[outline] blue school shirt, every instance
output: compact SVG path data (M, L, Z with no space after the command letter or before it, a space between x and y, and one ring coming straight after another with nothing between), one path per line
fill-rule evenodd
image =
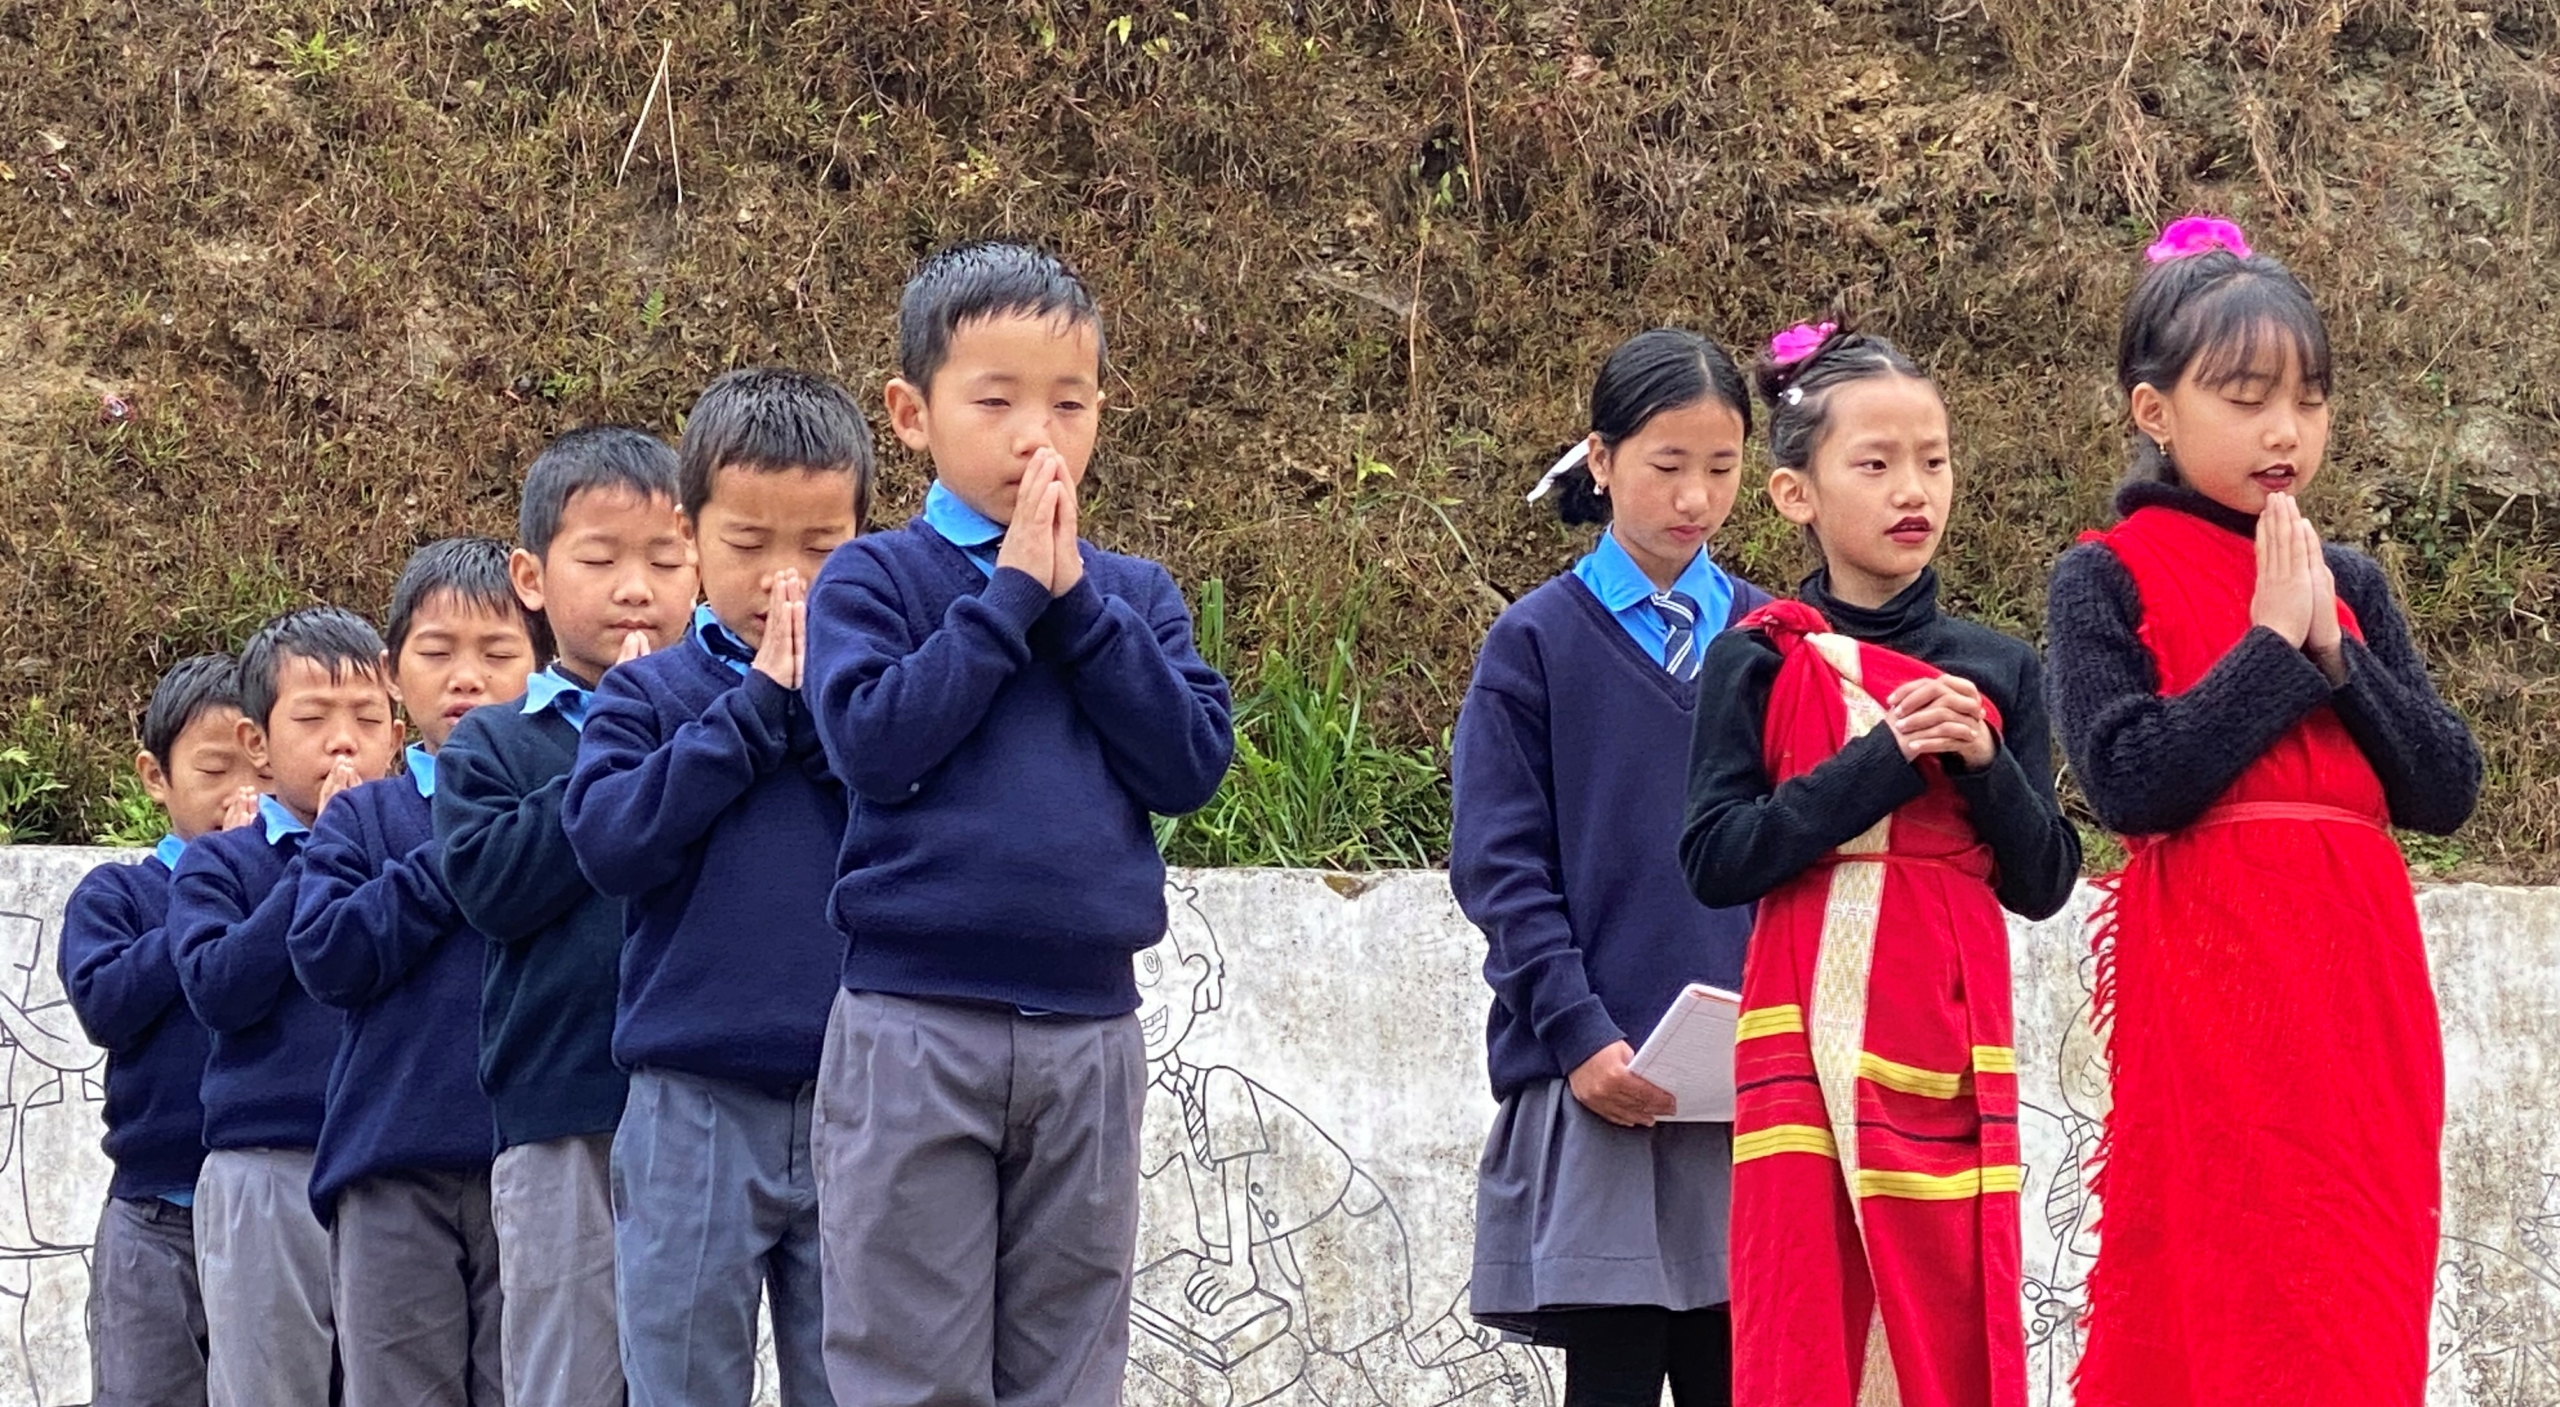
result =
M407 774L421 796L432 800L435 792L434 754L421 745L412 743L406 750Z
M524 714L533 715L549 710L556 712L582 733L586 721L591 688L566 674L555 664L529 676L522 708Z
M697 606L693 628L693 642L713 659L741 678L750 672L756 652L723 624L709 605L705 603Z
M172 833L164 836L153 849L153 855L163 866L173 872L184 851L185 843L181 838Z
M1666 660L1669 625L1651 601L1658 589L1611 532L1603 531L1595 549L1578 561L1572 570L1624 630L1660 664ZM1692 598L1699 605L1699 650L1703 651L1705 639L1727 625L1734 596L1733 582L1702 546L1671 588Z
M271 845L280 844L290 835L307 834L309 828L270 794L261 796L258 809L267 840Z
M923 513L924 523L947 541L959 548L982 573L992 579L995 569L995 549L1006 532L1006 528L967 504L937 479L928 491Z

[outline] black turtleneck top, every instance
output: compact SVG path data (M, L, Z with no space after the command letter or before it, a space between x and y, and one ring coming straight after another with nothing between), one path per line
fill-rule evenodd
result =
M1757 900L1925 791L1923 773L1903 757L1889 729L1874 729L1801 777L1773 787L1763 759L1764 720L1781 656L1757 631L1728 630L1711 642L1700 668L1681 857L1692 891L1705 904L1722 907ZM2067 901L2080 868L2080 842L2055 800L2050 736L2037 654L2028 644L1939 612L1935 571L1929 571L1881 609L1858 608L1832 598L1823 572L1805 580L1797 595L1842 634L1897 651L1972 682L1994 702L2004 723L1992 764L1975 771L1951 756L1940 758L1995 859L1994 889L2004 907L2033 919L2050 916Z
M2467 819L2477 799L2483 765L2471 732L2435 692L2378 564L2363 553L2331 543L2324 550L2338 593L2355 613L2365 639L2344 642L2347 682L2334 688L2309 656L2266 627L2251 628L2190 691L2163 698L2154 658L2138 636L2143 607L2129 572L2103 543L2073 547L2057 564L2048 590L2048 696L2069 763L2100 821L2122 835L2160 834L2183 828L2207 810L2266 749L2324 703L2332 707L2380 778L2396 826L2448 835ZM2241 536L2254 536L2257 520L2182 486L2135 482L2118 493L2120 516L2150 505L2186 512Z

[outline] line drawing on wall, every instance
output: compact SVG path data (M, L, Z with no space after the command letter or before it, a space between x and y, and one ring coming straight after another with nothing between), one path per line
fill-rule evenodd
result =
M85 1316L95 1221L111 1169L97 1145L103 1128L103 1053L87 1043L59 983L54 923L33 914L0 911L0 1060L4 1060L7 1108L0 1112L0 1345L0 1399L48 1407L85 1403L91 1394Z
M1199 1022L1226 1005L1226 962L1193 888L1168 885L1169 928L1165 943L1138 955L1139 1015L1150 1076L1142 1135L1143 1212L1133 1300L1130 1388L1140 1403L1228 1407L1277 1402L1333 1407L1436 1407L1464 1402L1489 1407L1547 1407L1554 1395L1543 1360L1467 1318L1465 1286L1443 1298L1416 1291L1409 1231L1384 1189L1320 1123L1263 1082L1233 1067L1192 1064L1181 1051Z

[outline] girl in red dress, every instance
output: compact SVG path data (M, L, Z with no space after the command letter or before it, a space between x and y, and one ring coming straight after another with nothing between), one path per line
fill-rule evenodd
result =
M2437 1229L2443 1078L2439 1029L2407 870L2389 827L2449 834L2467 818L2479 789L2480 757L2466 729L2433 690L2377 564L2357 551L2324 543L2295 500L2320 472L2330 424L2330 351L2321 321L2304 286L2226 221L2187 219L2165 230L2124 319L2118 367L2136 431L2136 472L2116 500L2121 520L2063 557L2050 584L2048 645L2054 715L2076 777L2102 821L2126 836L2130 857L2099 930L2099 1007L2112 1063L2113 1101L2097 1178L2102 1221L2077 1398L2080 1407L2415 1407L2423 1401Z
M1735 1402L1741 1407L2024 1407L2017 1098L2005 908L2040 918L2061 908L2078 874L2079 843L2057 807L2037 656L2029 645L1940 612L1931 560L1946 528L1954 484L1947 414L1935 387L1887 341L1825 325L1782 334L1760 376L1771 411L1772 496L1782 514L1811 532L1826 564L1797 593L1748 616L1708 647L1701 672L1682 853L1693 893L1710 905L1760 902L1745 965L1736 1043L1732 1263Z

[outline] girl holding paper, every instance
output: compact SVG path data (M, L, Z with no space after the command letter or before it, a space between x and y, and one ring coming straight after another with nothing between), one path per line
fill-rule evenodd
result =
M2017 1104L2004 907L2040 919L2062 908L2078 872L2080 845L2057 807L2037 658L2031 646L1939 612L1932 561L1947 522L1953 483L1948 415L1934 385L1890 343L1827 323L1782 333L1757 376L1771 413L1772 497L1782 515L1809 531L1825 562L1792 599L1755 611L1706 651L1681 851L1693 892L1708 905L1759 901L1736 1032L1733 1221L1735 1400L1746 1407L1842 1407L1882 1401L1913 1407L2024 1407Z
M1685 753L1706 641L1768 596L1725 573L1706 548L1735 502L1751 408L1740 373L1723 349L1691 333L1660 328L1631 338L1608 357L1593 388L1591 428L1529 496L1553 501L1565 523L1606 523L1598 545L1572 568L1520 598L1491 628L1455 730L1452 884L1461 907L1487 937L1489 1069L1500 1109L1480 1163L1472 1311L1480 1321L1566 1351L1566 1407L1656 1407L1667 1379L1678 1407L1712 1407L1730 1401L1726 1225L1730 1162L1729 1125L1677 1121L1674 1097L1628 1070L1633 1051L1690 981L1738 985L1750 908L1703 909L1686 893L1677 852Z

